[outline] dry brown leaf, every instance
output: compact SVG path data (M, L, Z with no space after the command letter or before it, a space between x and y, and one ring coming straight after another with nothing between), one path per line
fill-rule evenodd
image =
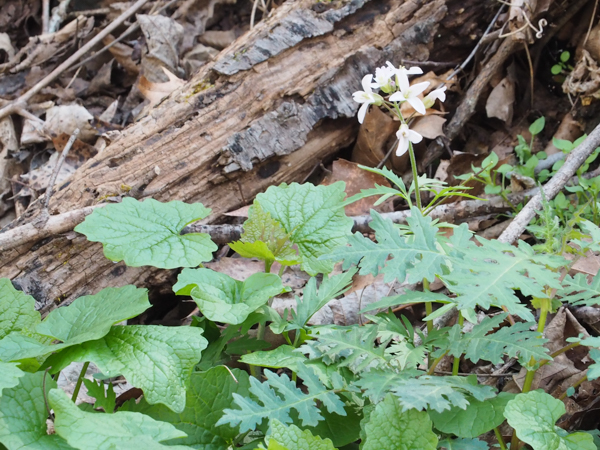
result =
M417 132L427 139L434 139L440 136L444 136L443 126L447 119L441 117L438 115L427 115L425 116L417 117L411 125L411 129Z
M132 56L133 52L133 48L121 42L119 42L112 45L109 49L109 51L116 60L125 70L130 76L136 77L139 73L139 68L137 64L133 61ZM107 35L103 40L103 45L108 45L114 42L115 38L111 35Z
M245 206L230 212L224 213L224 215L232 217L238 217L247 218L249 213L248 212L251 205L246 205L248 206Z
M331 174L330 172L321 184L328 185L340 180L345 181L346 186L345 191L348 197L358 194L361 190L373 188L377 184L384 186L389 186L389 182L382 176L359 168L357 163L341 159L333 162ZM353 203L345 207L346 214L350 216L354 216L367 214L373 208L381 212L389 212L393 210L393 206L390 200L374 208L374 204L379 197L368 197Z
M165 97L178 88L184 85L185 81L179 78L163 67L162 69L168 78L169 82L164 82L158 83L149 81L144 75L141 76L138 84L138 88L144 97L148 99L150 103L150 108L156 105Z
M583 134L583 127L578 121L574 119L571 112L568 112L564 117L562 121L553 137L557 139L567 140L573 142ZM553 140L550 140L544 150L548 156L549 155L562 152L553 145Z
M356 143L353 149L351 158L353 162L371 167L376 167L385 156L394 140L395 140L395 133L398 129L399 123L376 107L371 107L368 112L363 123L360 128Z
M233 29L228 30L211 30L207 31L199 37L199 41L203 44L221 50L228 46L237 38L239 34Z
M515 88L514 83L508 75L499 82L493 89L488 98L486 104L486 110L487 116L491 118L494 117L504 121L505 123L510 124L513 116L513 108L515 100Z
M171 79L165 76L163 69L166 68L173 73L178 73L179 63L179 46L183 38L184 32L184 27L174 20L168 17L160 15L150 15L138 14L137 19L146 40L146 45L148 49L147 53L143 54L142 61L143 75L153 83L164 82Z
M10 189L10 178L8 172L9 153L19 150L19 146L13 121L10 115L0 120L0 196Z
M90 122L94 118L85 107L74 103L69 105L54 106L46 111L46 119L43 127L43 131L48 137L57 136L63 133L71 135L77 127L80 131L78 138L85 142L94 142L98 132L92 128Z
M191 75L197 72L197 70L208 62L212 60L219 52L215 49L211 47L206 46L202 44L197 44L194 48L185 54L182 61L182 64L186 72L186 74Z

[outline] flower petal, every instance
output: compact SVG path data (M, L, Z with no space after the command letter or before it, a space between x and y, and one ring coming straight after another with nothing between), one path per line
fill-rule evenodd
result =
M406 70L406 72L408 75L419 74L423 74L423 70L419 67L414 66L416 67L411 67L411 68Z
M363 104L362 104L358 111L358 122L362 124L365 118L367 111L369 107L369 103L365 103Z
M423 138L423 136L413 130L409 130L408 133L408 140L410 140L410 142L415 143L415 144L421 142Z
M373 77L373 75L372 74L368 74L364 76L361 82L363 88L366 93L368 93L372 92L371 89L371 84Z
M430 83L431 82L422 82L410 86L410 89L412 96L416 96L415 97L424 91L429 87Z
M396 73L396 79L397 77L399 87L402 92L406 92L409 90L410 86L409 80L407 75L398 71Z
M425 115L426 111L426 109L422 101L417 97L409 97L411 98L407 98L408 103L421 115Z
M394 102L402 102L406 101L406 99L402 92L396 92L389 97L389 101Z
M401 156L407 152L409 144L409 141L401 135L400 134L398 141L398 147L396 151L396 156Z

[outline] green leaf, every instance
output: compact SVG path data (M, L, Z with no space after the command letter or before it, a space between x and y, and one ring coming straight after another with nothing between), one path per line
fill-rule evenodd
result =
M385 397L388 392L392 391L396 385L407 379L417 376L422 373L415 370L404 370L400 372L396 372L392 370L387 370L375 369L361 374L361 377L352 384L364 391L365 396L369 398L372 403L378 403Z
M304 328L312 316L330 301L342 294L349 289L352 282L353 277L356 273L355 268L348 271L331 277L323 276L323 280L317 292L315 277L310 278L304 289L302 298L296 297L296 307L292 312L292 319L286 327L287 331Z
M469 400L473 398L482 401L495 396L493 387L476 384L476 377L464 377L452 376L438 377L425 375L418 378L397 379L390 390L399 398L404 410L413 408L419 410L429 409L441 412L452 407L466 408L469 404Z
M173 447L160 444L160 442L176 438L185 437L185 433L178 430L171 424L160 422L142 414L133 412L118 412L114 414L101 414L84 412L73 403L62 390L52 389L48 395L49 402L56 415L54 423L55 432L75 448L85 450L92 448L98 450L129 450L136 448L148 450L161 449L181 449L190 447L177 446Z
M292 242L297 246L302 263L302 269L312 276L322 273L330 273L333 268L333 263L329 261L320 261L319 257L346 243L349 234L353 225L353 220L345 216L344 210L341 206L345 196L344 188L345 184L340 181L328 186L315 186L311 184L299 184L295 183L269 187L266 192L257 195L256 202L274 219L280 223Z
M224 409L234 407L233 393L243 396L249 396L250 381L247 372L237 369L231 369L231 373L225 366L219 366L204 372L193 372L187 393L185 409L180 413L175 413L163 405L149 405L144 398L137 404L133 401L125 404L120 410L126 409L130 411L135 411L149 416L156 420L170 423L187 434L187 438L166 442L166 444L180 444L209 450L225 450L230 448L230 443L239 433L237 427L232 427L226 424L217 426L216 423L223 414Z
M331 439L322 439L318 436L314 436L309 430L302 430L293 424L285 425L275 418L269 422L270 427L268 434L265 440L269 442L269 448L271 448L271 442L273 440L288 450L335 450Z
M520 300L513 290L518 289L526 296L542 298L546 297L545 286L560 289L560 273L551 271L546 267L557 268L565 266L565 259L552 255L536 254L531 246L522 241L515 247L496 240L488 240L476 237L482 246L469 248L466 252L463 260L453 260L453 273L441 276L448 289L457 294L458 309L472 309L478 306L487 309L493 306L505 306L509 312L517 315L527 321L534 321L533 313L520 302Z
M475 438L501 425L504 421L504 410L507 403L516 395L502 392L498 396L484 401L480 401L472 398L468 398L469 404L465 409L454 407L442 412L430 411L429 414L433 422L436 429L445 433L454 435L465 438Z
M556 64L551 67L551 72L553 75L557 75L561 73L562 71L562 67L558 64Z
M250 378L250 392L260 401L262 405L253 400L235 393L233 395L235 402L240 409L225 409L223 417L218 421L216 425L229 424L233 426L238 424L241 433L255 428L265 417L278 420L285 424L293 422L289 414L291 408L297 411L303 426L314 426L323 418L315 402L319 401L326 407L329 412L334 412L342 416L346 414L341 400L332 392L328 391L311 369L305 366L300 366L297 375L302 378L307 389L307 394L298 388L285 374L279 375L265 369L266 382L261 383L254 377Z
M518 357L520 361L527 362L532 358L537 359L551 359L548 354L548 349L543 346L548 340L543 338L539 332L530 331L531 323L517 323L511 326L506 326L493 333L489 333L501 324L507 316L506 314L499 314L493 317L487 317L479 324L474 326L470 333L462 333L461 326L455 325L450 331L448 337L450 354L458 358L463 354L474 363L483 360L498 364L502 362L505 354L511 357Z
M445 439L438 444L438 448L448 450L487 450L490 448L487 443L478 439L467 439L460 438L456 439Z
M103 374L109 377L123 375L132 384L142 389L147 400L151 404L162 403L178 413L184 409L186 391L193 368L200 360L202 350L206 349L207 343L200 328L149 326L114 326L106 336L95 341L90 341L71 347L51 356L44 365L52 367L52 372L56 373L71 362L76 361L80 362L91 361L95 363Z
M49 314L43 322L36 327L35 331L40 334L51 337L69 345L73 345L103 337L110 331L112 325L137 316L142 313L151 306L149 302L146 289L139 289L132 285L128 285L120 288L106 288L94 295L84 296L77 299L68 306L55 309Z
M18 386L10 389L4 389L3 395L0 399L0 442L9 450L25 449L30 450L66 450L73 449L62 438L56 435L48 435L46 421L48 413L44 399L43 380L46 375L46 393L56 387L56 382L42 371L34 374L24 374Z
M553 138L552 141L553 145L560 150L565 153L567 153L571 151L574 147L573 143L570 141L561 139Z
M212 321L233 324L240 324L245 321L248 316L274 296L290 290L283 286L280 277L274 274L258 273L252 275L242 282L234 279L227 275L208 269L184 269L178 277L178 282L172 287L177 295L191 295L202 313Z
M95 380L82 379L88 391L88 395L95 398L94 409L102 408L107 413L113 413L116 405L116 395L114 391L112 383L108 383L105 391L104 385L103 381L99 380L97 385Z
M34 298L14 288L10 280L6 278L0 278L0 340L13 331L17 332L23 329L30 329L40 322L40 313L35 310L35 302Z
M311 337L316 339L306 341L298 350L307 355L311 359L321 358L326 365L337 363L339 367L348 367L353 373L359 373L371 369L387 365L388 361L385 356L385 345L377 345L377 327L368 325L361 327L351 327L344 329L320 328L311 329Z
M385 297L378 301L370 304L360 312L362 313L378 309L387 308L394 308L400 305L416 303L427 303L431 302L442 303L455 303L453 299L443 294L429 291L408 291L403 294L393 296Z
M303 364L307 360L304 356L297 352L295 348L289 345L281 345L273 350L255 352L243 355L240 359L241 362L251 365L256 366L278 369L279 368L288 368L293 371L297 372L299 364Z
M577 273L574 278L567 274L563 282L563 288L556 294L561 297L563 301L579 306L592 306L600 304L600 272L594 276L590 284L587 280L587 275L581 273Z
M327 438L333 442L334 447L338 448L352 443L358 440L360 436L360 424L363 417L362 413L363 409L354 408L353 406L346 406L346 416L342 416L334 413L330 413L326 410L321 410L324 420L319 422L316 426L307 428L313 435L318 436L324 439Z
M570 52L568 51L563 51L560 56L560 58L561 62L565 63L569 61L570 57Z
M104 255L112 261L124 261L128 266L135 267L150 265L155 267L169 269L181 267L195 267L201 263L212 259L212 253L218 249L208 234L200 233L179 234L185 226L208 216L211 210L199 203L189 204L178 201L163 203L148 198L143 203L127 196L121 203L108 205L102 208L96 209L74 230L83 234L91 241L104 244Z
M353 265L359 266L361 274L369 274L377 275L381 270L385 275L385 281L389 282L396 279L403 283L408 275L408 282L414 283L426 279L432 282L436 276L444 273L444 269L448 264L448 258L437 244L436 234L439 228L432 223L431 217L424 217L417 207L413 207L407 220L410 230L415 234L402 236L389 218L384 219L377 211L371 210L372 220L369 225L374 231L378 242L373 242L358 232L349 238L349 246L339 248L331 253L327 257L336 260L344 260L344 270Z
M259 203L255 200L253 205L249 210L248 215L248 219L244 224L244 231L241 236L240 240L229 244L229 247L244 257L249 258L255 257L266 262L270 266L274 261L278 261L283 265L292 265L299 264L298 256L293 244L289 239L288 233L282 228L281 224L271 217L270 213L263 211Z
M25 372L19 369L17 364L11 363L7 363L0 361L0 398L2 395L2 390L8 388L13 388L19 384L19 379L25 375Z
M436 450L438 440L436 434L432 430L432 423L426 412L411 410L404 410L398 399L389 393L383 401L377 404L363 427L364 439L360 450Z
M588 367L587 375L587 379L591 381L600 378L600 350L592 348L588 351L590 356L595 362Z
M586 433L581 432L569 434L554 424L566 411L565 407L563 402L541 391L533 391L526 393L518 394L514 399L510 400L506 406L504 414L510 426L514 428L520 440L528 444L535 450L561 449L582 450L596 450L592 436Z
M545 123L545 118L546 117L542 116L532 123L529 128L530 133L534 136L538 134L544 129Z

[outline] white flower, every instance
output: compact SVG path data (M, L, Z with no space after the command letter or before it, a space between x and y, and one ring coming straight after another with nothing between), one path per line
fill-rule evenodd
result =
M426 110L422 100L417 97L431 84L428 82L422 82L410 86L407 75L397 76L400 89L400 91L395 93L390 96L389 100L395 102L408 102L419 114L425 115Z
M396 69L394 69L398 77L403 76L407 77L408 75L423 74L423 70L421 68L417 67L412 67L407 69L407 68L403 66L400 66ZM393 68L393 64L392 66L390 62L386 63L391 67Z
M380 89L386 93L390 93L394 89L395 85L391 79L395 74L395 68L388 62L389 67L384 66L382 67L376 68L375 77L375 82L371 83L371 87L375 89Z
M353 99L358 103L362 103L362 105L359 109L358 114L358 121L362 124L366 115L368 108L370 104L379 105L383 104L383 98L378 94L372 92L371 85L372 80L373 76L370 74L364 76L361 83L364 91L357 91L353 93Z
M436 89L432 91L424 98L423 102L425 107L427 108L431 108L434 104L437 99L438 99L442 102L444 102L446 98L446 93L445 95L446 87L447 86L443 86L443 87Z
M396 154L398 157L406 153L409 147L409 142L415 143L419 143L423 138L420 134L412 130L410 130L407 124L402 124L396 134L399 142Z

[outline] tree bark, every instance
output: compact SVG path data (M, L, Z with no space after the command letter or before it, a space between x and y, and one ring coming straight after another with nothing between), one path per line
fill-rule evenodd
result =
M357 107L350 94L360 88L360 79L388 60L398 65L402 60L426 61L435 45L437 55L451 50L453 60L468 53L475 41L466 37L482 32L487 7L474 0L342 0L326 3L309 0L284 2L272 16L235 42L180 89L173 93L145 117L125 130L103 151L83 166L66 182L57 188L50 202L50 214L58 214L95 205L110 197L132 195L139 198L152 197L162 201L177 200L200 202L214 210L203 223L220 222L223 213L250 203L255 195L273 184L304 180L320 161L331 159L335 153L352 142L358 130L355 114ZM38 309L47 310L60 302L68 303L79 296L97 292L104 287L134 284L147 287L168 285L175 272L145 267L131 269L103 258L101 244L89 242L76 232L68 232L2 253L0 257L0 277L10 277L15 284L36 299ZM41 198L12 227L28 223L40 212ZM443 20L462 8L464 15L460 21L453 16L448 27Z

